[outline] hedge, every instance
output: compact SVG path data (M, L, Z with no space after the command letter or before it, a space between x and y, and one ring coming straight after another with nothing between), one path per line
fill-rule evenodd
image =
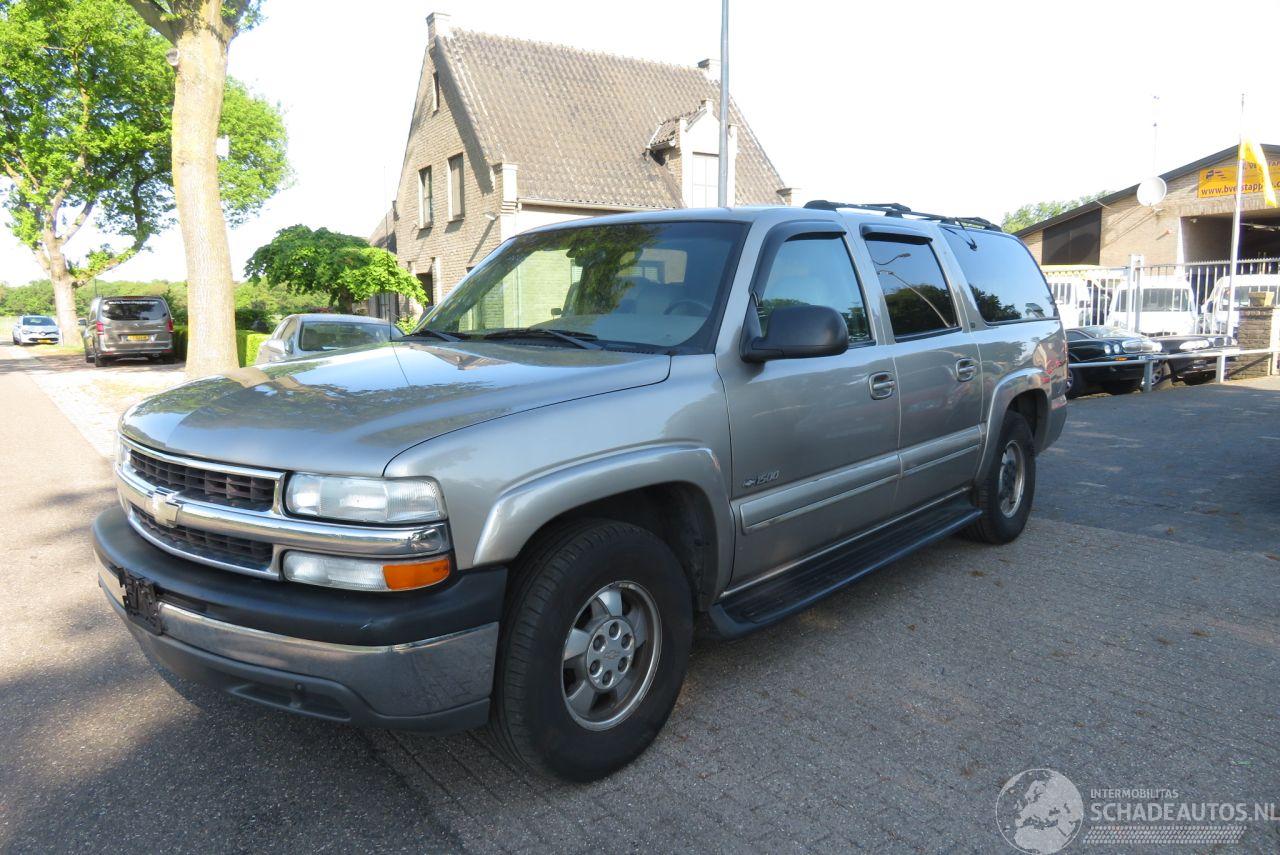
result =
M236 345L238 360L241 366L249 365L256 358L258 350L263 341L270 337L270 333L262 333L249 330L236 329ZM185 359L188 345L188 327L184 325L175 325L173 334L175 354L179 359Z

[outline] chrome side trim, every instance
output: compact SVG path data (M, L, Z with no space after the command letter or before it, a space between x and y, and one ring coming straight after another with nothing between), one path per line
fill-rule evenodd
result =
M739 509L743 532L748 534L817 509L896 479L899 473L899 455L895 452L795 484L786 486L771 493L742 502Z
M983 433L979 426L975 425L916 445L901 451L901 455L904 475L916 470L970 451L976 450L981 444Z
M935 506L969 492L969 487L958 489L894 517L845 539L836 542L778 567L735 586L728 588L716 598L716 602L756 585L833 551L843 548L847 545Z

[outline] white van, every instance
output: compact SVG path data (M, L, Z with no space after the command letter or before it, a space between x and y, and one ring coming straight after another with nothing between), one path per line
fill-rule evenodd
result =
M1280 305L1280 274L1237 274L1234 278L1234 288L1228 274L1217 279L1210 296L1201 307L1204 333L1235 335L1239 322L1239 308L1249 305L1249 294L1253 292L1269 292L1275 295L1274 304ZM1227 290L1233 287L1233 298L1225 301Z
M1132 287L1126 283L1113 292L1105 325L1131 329L1148 336L1192 334L1197 327L1194 295L1189 283L1183 278L1175 276L1143 276L1140 281L1141 303L1140 312L1137 300L1131 298Z

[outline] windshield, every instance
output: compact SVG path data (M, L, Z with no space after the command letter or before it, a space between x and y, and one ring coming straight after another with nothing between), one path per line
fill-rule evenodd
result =
M24 316L19 323L23 326L28 326L49 327L56 326L55 322L51 317L45 316Z
M162 320L167 316L167 310L165 304L157 300L130 300L132 301L106 302L103 306L103 314L108 320L123 321L154 320Z
M746 225L718 222L625 223L621 224L564 228L515 237L478 269L425 320L421 327L470 338L504 330L534 328L587 336L601 345L651 349L687 348L708 351L715 318ZM542 335L526 341L541 346L573 346L554 337Z
M385 342L390 340L390 326L385 324L333 321L314 321L304 323L300 337L300 348L304 351L324 351L358 346L366 344Z

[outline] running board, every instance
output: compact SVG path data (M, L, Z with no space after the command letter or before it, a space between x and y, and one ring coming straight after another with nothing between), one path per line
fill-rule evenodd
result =
M981 516L966 495L918 512L835 549L808 560L785 572L723 598L712 606L709 613L716 630L725 638L738 637L777 622L801 611L858 579L917 550L947 537L965 527Z

